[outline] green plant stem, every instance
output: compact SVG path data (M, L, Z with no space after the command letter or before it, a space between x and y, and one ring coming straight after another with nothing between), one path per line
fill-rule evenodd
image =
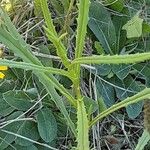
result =
M79 4L78 6L79 10L79 14L77 20L77 25L78 23L77 29L76 44L75 54L75 58L77 58L81 57L82 53L84 49L85 38L87 30L88 16L90 1L88 0L79 0Z
M131 104L136 103L143 100L148 99L150 96L150 88L147 88L137 94L122 101L112 106L106 110L101 113L92 120L89 125L91 127L95 124L100 120L107 116L115 111L119 109L127 106Z
M72 65L79 64L126 64L135 63L142 62L148 60L150 60L150 53L148 52L146 53L139 53L135 54L121 55L115 55L109 56L111 55L102 56L104 55L97 56L83 57L74 59L72 62Z
M78 58L82 56L82 53L84 48L85 38L87 30L88 16L90 1L88 0L80 0L79 2L78 9L79 7L79 12L77 20L77 30L76 43L75 54L75 58ZM74 73L76 76L73 83L74 83L74 88L76 92L77 99L81 99L80 86L80 65L76 64L74 68L73 66L73 71L75 71L75 73Z
M50 41L52 41L57 51L57 54L61 59L63 63L66 68L69 68L70 64L70 62L67 57L67 51L65 47L61 41L61 39L59 38L55 29L55 25L54 27L53 22L51 17L51 13L49 12L48 5L46 0L40 0L41 4L41 8L44 16L45 22L48 28L45 28L48 33L48 37Z
M78 99L77 102L77 121L78 119L77 124L77 140L78 144L77 146L77 150L89 150L89 139L88 141L89 135L88 137L89 130L88 119L85 106L84 104L83 97L82 99Z
M42 12L43 12L45 22L49 30L56 36L57 36L57 31L56 33L55 26L53 24L52 18L51 17L51 13L49 12L48 3L47 5L47 0L40 0Z
M89 10L90 2L89 0L79 0L79 4L78 6L79 12L77 20L77 30L76 43L75 54L75 58L80 58L82 55L83 49L84 51L85 38L87 30L88 18L88 14ZM78 80L76 84L79 84L80 87L80 65L76 64L75 66L75 70L77 77L76 77Z
M55 47L57 51L57 55L61 58L61 60L66 68L69 68L71 63L70 62L70 61L67 57L66 51L67 53L67 51L65 47L61 41L62 37L63 39L66 34L64 34L59 37L57 37L54 35L53 34L48 28L44 27L44 28L46 32L47 36L51 42L52 42Z
M77 150L89 150L89 139L88 134L89 132L88 119L86 111L84 102L81 94L80 87L80 70L81 68L79 64L77 64L71 68L73 69L69 71L73 73L71 74L75 74L75 77L73 81L73 87L76 94L77 102ZM84 48L85 38L87 30L88 16L90 0L79 0L79 6L78 4L79 12L77 22L77 30L76 43L75 54L75 58L78 58L82 56L82 53Z
M67 71L64 71L64 70L51 67L47 67L36 65L29 63L21 62L11 61L13 60L1 59L0 57L0 65L3 66L7 66L13 68L11 67L15 68L19 68L21 69L28 70L37 71L50 73L55 74L63 75L69 77L67 78L71 78Z

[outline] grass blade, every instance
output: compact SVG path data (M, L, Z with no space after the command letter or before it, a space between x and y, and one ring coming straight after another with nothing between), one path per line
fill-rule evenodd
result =
M145 146L146 146L150 139L150 135L149 134L145 129L141 137L139 138L138 143L136 146L135 150L143 150Z

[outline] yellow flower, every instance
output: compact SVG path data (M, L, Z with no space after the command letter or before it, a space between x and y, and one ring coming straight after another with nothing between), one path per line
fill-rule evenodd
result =
M6 66L0 66L0 71L8 70L7 69L9 68ZM3 79L5 76L2 72L0 72L0 79Z
M1 71L4 71L8 69L8 67L6 66L0 66L0 75L0 79L3 79L5 76ZM3 52L1 46L0 49L0 57L1 57Z
M8 12L12 10L12 2L11 4L10 0L4 0L1 2L1 6L5 8L4 9Z

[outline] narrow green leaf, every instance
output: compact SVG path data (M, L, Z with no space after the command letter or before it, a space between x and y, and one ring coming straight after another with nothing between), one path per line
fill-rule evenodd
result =
M138 144L136 146L135 150L144 150L145 145L146 146L150 139L150 135L149 134L145 129L142 135L138 140Z
M40 0L34 0L34 12L35 16L40 17L42 16L41 13L42 15L41 6Z
M2 59L0 57L0 65L5 66L11 67L14 68L18 68L26 70L38 71L43 72L58 74L68 76L69 78L69 75L66 71L59 69L51 67L45 67L37 65L31 64L32 63L18 62L10 60Z
M64 9L64 13L67 13L69 6L70 0L61 0L62 2L63 7Z
M26 53L27 49L21 45L19 45L17 41L12 37L8 35L7 34L6 36L4 31L0 29L0 33L2 33L3 33L2 37L1 39L1 34L0 35L0 40L9 47L11 48L9 49L13 49L25 62L27 62L39 65L39 66L43 66L42 65L38 60L34 59L35 58L31 56L33 55L29 52L30 55L29 56L27 52L27 56ZM48 77L52 79L48 81L50 81L55 87L55 88L59 88L58 90L64 94L68 97L68 95L71 101L72 101L71 103L75 106L77 105L75 104L74 99L68 91L67 93L67 90L61 85L59 83L55 78L55 77L51 75ZM6 39L2 40L5 35L6 37ZM10 43L7 39L6 41L7 37L10 41L11 41ZM22 51L23 49L23 53Z
M63 6L68 4L63 4L63 3L67 3L67 1L62 2L60 0L50 0L51 5L53 6L56 12L59 16L63 14L63 10L65 9L62 7L62 4L63 4ZM62 3L62 4L61 4Z
M70 62L68 58L67 57L67 50L61 41L61 38L54 35L49 29L44 27L45 30L48 38L49 38L50 42L51 40L54 45L57 51L57 54L61 59L66 68L68 68L70 66ZM64 36L63 34L62 36Z
M0 41L9 47L10 47L10 49L15 51L22 59L26 60L26 62L33 62L34 64L41 65L40 61L38 61L38 60L35 56L31 54L31 49L29 45L24 41L21 35L20 35L15 27L11 21L9 17L5 11L0 8L0 15L2 20L4 24L3 26L0 26Z

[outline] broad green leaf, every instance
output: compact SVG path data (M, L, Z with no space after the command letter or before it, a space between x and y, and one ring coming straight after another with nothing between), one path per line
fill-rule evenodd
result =
M145 0L146 4L149 5L150 5L150 1L149 0Z
M106 106L108 107L112 106L115 102L115 92L113 86L112 86L107 83L103 81L99 78L97 76L96 85L97 93L99 93L100 97L98 97L98 98L102 97ZM109 82L108 80L107 82Z
M16 137L13 135L8 134L3 132L0 130L0 150L2 150L8 147L9 145L10 144L14 141ZM4 129L8 131L10 131L16 133L17 133L20 128L20 127L22 123L20 122L14 122L8 125L3 128ZM6 120L10 120L14 119L19 116L22 115L22 112L16 112L12 114L8 117L10 118L6 118Z
M0 115L3 116L3 117L8 115L14 111L15 109L10 106L3 98L2 94L0 92Z
M116 74L119 79L123 80L129 73L131 69L131 66L129 65L119 64L121 65L114 65L112 66L112 70L114 73L115 74Z
M15 81L11 80L6 80L0 83L0 92L3 93L8 92L6 91L13 90L14 89L16 85ZM18 86L19 86L19 85L18 84Z
M16 132L20 135L30 139L36 141L40 138L37 127L36 123L31 121L24 121L20 127L18 132ZM24 146L27 146L32 145L32 142L25 140L21 138L17 137L16 140L15 139L16 144Z
M96 70L96 71L91 71L94 73L95 72L95 74L99 75L104 76L108 75L111 71L111 65L107 64L101 64L99 65L94 65L94 66Z
M41 109L37 114L37 115L36 119L37 117L38 129L39 133L42 139L46 142L50 142L54 140L57 136L57 124L54 116L50 110L49 108L43 108L45 109Z
M142 29L143 33L150 33L150 24L144 22L143 24L143 28Z
M90 115L95 112L98 108L98 105L96 101L91 98L87 97L84 97L83 99L86 109L86 110L88 113L88 115Z
M120 12L120 10L121 12L124 6L124 0L105 0L104 3L104 5L109 6L111 7L109 8L113 8L112 9Z
M149 81L150 73L150 65L148 64L135 64L133 67L137 72L139 78L140 76L145 79L146 83L146 86L149 86L150 85Z
M138 139L138 144L136 146L135 150L144 150L145 145L146 146L150 139L150 137L149 133L145 130L144 130L141 137Z
M116 39L117 45L116 43L117 47L117 52L116 52L117 54L120 53L120 52L124 47L126 43L126 31L124 30L122 30L122 26L127 22L128 18L126 15L129 13L125 11L127 10L125 8L122 13L125 15L119 16L117 14L113 16L112 20L115 28L116 35L117 41Z
M21 115L20 119L21 118L25 118L25 116L24 116L22 111L14 111L13 113L5 118L7 120L5 121L13 120L20 116Z
M91 73L95 75L105 76L109 74L111 71L111 65L107 64L98 64L100 65L96 65L92 66L96 69L88 69L90 72Z
M7 146L7 150L14 150L13 146L14 147L17 149L15 150L38 150L34 145L26 146L21 146L16 144L12 144L13 147L9 146L8 148Z
M111 54L116 53L116 37L115 28L112 22L110 14L103 5L102 5L98 2L91 2L89 17L90 19L88 25L89 27L97 38L101 44L107 54Z
M143 18L142 20L139 16L139 14L137 14L132 18L130 18L132 19L128 21L122 28L124 30L126 30L127 34L127 38L129 38L140 37L142 34L142 28Z
M9 91L3 94L3 96L4 100L12 107L15 109L25 111L29 109L31 106L32 108L33 103L31 103L31 99L30 98L25 92L21 91Z
M115 87L117 97L121 100L123 100L131 96L132 96L142 90L142 88L141 88L139 83L134 80L133 80L131 76L127 76L124 80L120 80L117 78L115 78L113 83L118 86L122 88ZM126 111L127 111L129 117L133 119L137 117L140 113L142 110L143 105L142 102L138 102L138 103L133 104L126 107Z
M138 102L138 103L133 104L126 107L127 115L128 113L129 118L134 119L140 114L142 110L143 104L142 102Z
M104 101L102 97L99 97L97 101L98 101L99 111L100 113L106 110L107 108L105 103L104 102Z
M95 47L98 53L99 55L100 53L100 55L105 53L104 50L99 42L95 41L94 43L94 47Z

